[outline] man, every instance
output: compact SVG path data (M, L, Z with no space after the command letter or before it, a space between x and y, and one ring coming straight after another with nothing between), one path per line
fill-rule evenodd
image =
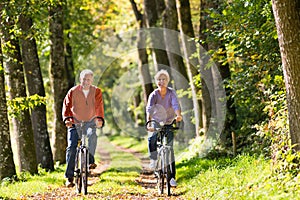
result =
M77 85L70 89L64 99L62 113L63 119L65 123L68 128L68 145L66 151L66 158L67 166L65 176L67 178L66 185L68 187L74 187L73 179L74 175L75 162L76 150L78 142L78 135L76 129L74 125L74 118L80 121L89 121L95 117L95 123L97 128L103 127L104 121L104 109L101 89L93 85L93 72L88 69L84 69L80 74L80 84ZM93 126L87 134L88 138L89 156L89 165L90 169L96 168L94 157L97 141L96 128Z

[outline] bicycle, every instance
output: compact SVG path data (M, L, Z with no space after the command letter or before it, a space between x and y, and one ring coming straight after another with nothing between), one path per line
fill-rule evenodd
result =
M78 137L78 143L76 152L75 163L74 178L75 176L75 184L77 193L81 193L81 190L85 196L87 193L88 179L88 175L90 171L88 163L89 163L89 151L87 143L87 129L96 127L94 120L98 118L102 119L103 123L102 128L104 124L104 120L101 117L95 117L88 121L80 121L78 120L74 117L69 117L74 119L75 123L73 124L75 127L77 131Z
M164 193L164 185L166 186L167 194L169 197L171 194L171 186L170 184L172 168L171 167L172 160L170 160L170 152L172 147L171 146L167 144L167 140L168 134L167 129L172 130L178 130L180 125L176 123L176 126L174 126L176 120L173 121L171 125L165 125L154 120L151 120L147 122L145 126L148 131L148 126L151 122L153 126L158 135L157 136L157 163L155 168L154 173L157 179L157 187L159 195Z

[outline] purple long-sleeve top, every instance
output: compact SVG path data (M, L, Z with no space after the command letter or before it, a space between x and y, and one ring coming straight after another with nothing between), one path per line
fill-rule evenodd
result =
M151 116L153 120L157 121L158 122L164 122L164 124L171 124L174 119L176 116L175 111L180 110L180 106L175 90L171 88L167 88L167 92L164 98L162 98L160 94L158 89L155 89L149 96L148 102L147 103L146 110L147 114Z

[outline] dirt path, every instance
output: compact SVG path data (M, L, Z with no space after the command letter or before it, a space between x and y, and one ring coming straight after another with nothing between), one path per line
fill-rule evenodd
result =
M75 198L79 198L83 196L84 195L76 193L75 188L70 188L63 186L62 187L55 189L53 189L49 188L49 192L46 192L42 194L37 194L27 197L22 197L19 199L25 199L44 200L71 200ZM97 163L97 167L95 169L91 170L91 173L88 179L88 186L90 186L94 184L98 181L99 181L99 176L109 167L111 160L109 152L108 152L103 149L98 144L96 151L100 154L101 158L101 162ZM99 199L103 197L99 196L95 195L97 194L88 193L88 194L84 196L88 199L91 198L95 199L99 198Z
M182 199L179 194L176 194L176 189L172 187L172 196L168 197L164 195L159 196L157 193L156 184L156 180L152 172L148 170L149 161L148 157L138 152L136 152L130 149L122 148L124 147L115 146L115 148L121 151L133 154L133 155L141 160L142 170L139 177L135 181L144 188L148 191L147 195L139 196L122 196L121 200L122 199L141 199L145 200L149 199L153 200L154 199ZM46 192L42 194L37 194L27 197L21 197L21 199L35 199L44 200L42 199L49 200L70 200L75 198L96 199L106 199L100 194L94 193L90 193L90 191L87 195L77 194L74 188L68 188L63 186L56 189L49 188L49 192ZM88 185L92 185L99 181L101 173L108 169L110 164L111 160L109 152L108 152L101 148L101 145L97 145L97 153L100 154L101 162L97 164L96 169L92 170L88 181Z
M162 199L166 200L166 199L171 200L175 199L180 200L184 198L181 198L179 193L177 193L176 188L171 188L172 196L168 197L166 194L160 195L158 195L158 192L156 186L156 180L152 171L149 170L149 158L146 156L142 154L131 149L127 149L119 146L115 146L116 149L129 153L133 154L133 155L141 160L142 168L140 175L136 180L136 182L148 191L146 196L143 196L141 199L145 200L150 199L148 200ZM130 199L136 199L134 198L127 198Z

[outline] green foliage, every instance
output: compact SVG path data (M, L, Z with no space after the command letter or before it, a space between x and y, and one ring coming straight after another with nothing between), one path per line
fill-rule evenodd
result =
M277 41L274 39L273 34L275 30L275 24L270 28L270 23L274 18L268 18L271 14L265 15L257 11L262 7L270 6L269 1L260 1L242 8L241 13L246 14L242 16L241 24L236 22L241 15L240 13L238 17L234 17L236 27L235 32L232 33L231 28L235 28L229 21L224 34L224 39L229 42L227 45L227 49L229 50L229 54L234 56L234 60L230 62L232 75L229 83L229 87L232 88L233 93L232 95L235 101L235 105L237 109L239 127L246 132L252 129L252 126L266 119L265 113L261 112L265 107L270 95L283 86L274 84L274 76L282 76L282 72L280 67L280 55ZM233 11L238 8L235 6L231 6L229 10ZM233 34L232 34L225 33L228 32Z
M219 49L214 50L212 54L215 61L219 61L223 65L229 65L231 74L230 79L224 81L225 87L231 91L230 98L234 99L234 107L236 111L237 121L235 128L239 140L248 141L244 139L248 137L250 143L252 135L255 131L255 126L268 121L268 114L262 111L267 107L272 95L282 91L284 87L280 53L276 33L276 28L272 12L271 2L267 0L256 0L252 2L245 0L234 0L220 5L218 9L213 9L207 10L211 18L206 19L212 21L214 25L214 29L206 30L208 37L206 43L214 42L220 44ZM245 146L241 143L240 146Z
M287 120L288 113L285 98L283 98L284 94L281 94L281 98L275 100L271 103L269 108L270 118L271 118L266 129L265 128L266 133L272 140L271 150L272 150L273 167L275 172L282 175L290 174L296 177L300 171L299 165L300 161L300 152L295 152L294 147L291 143L289 134L289 130L288 119Z
M43 104L46 104L46 98L36 94L28 97L16 97L15 99L9 100L7 101L8 107L8 113L10 117L21 117L22 111L32 109Z

